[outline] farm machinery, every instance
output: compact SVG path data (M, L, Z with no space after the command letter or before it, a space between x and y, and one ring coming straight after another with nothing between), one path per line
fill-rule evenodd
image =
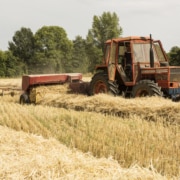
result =
M30 75L26 75L22 76L22 88L23 92L20 96L20 104L27 104L32 103L36 104L39 100L42 93L42 92L37 91L37 87L42 86L62 85L63 85L67 83L72 85L71 86L73 90L74 93L83 93L85 94L87 89L88 83L83 82L82 79L82 74L80 73L64 73L62 74L42 74Z
M13 97L15 94L15 92L20 91L21 91L21 89L15 86L0 86L0 96L4 96L4 94L9 94Z
M95 73L90 82L82 82L82 74L79 73L75 74L32 75L23 76L22 81L22 88L24 92L20 97L20 103L27 103L36 101L32 94L37 92L33 91L37 86L41 85L60 84L68 83L73 92L77 93L81 93L89 95L93 95L101 93L108 93L112 94L116 96L120 95L126 97L132 97L155 96L153 95L160 96L170 98L176 101L176 100L180 99L180 67L174 66L169 66L168 59L160 41L152 39L151 34L150 37L136 37L134 36L117 38L105 41L105 47L104 56L102 64L95 67Z

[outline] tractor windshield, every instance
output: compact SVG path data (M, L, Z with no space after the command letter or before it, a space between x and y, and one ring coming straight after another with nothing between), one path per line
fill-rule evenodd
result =
M160 42L158 41L154 43L154 45L158 58L160 62L166 62L167 60L164 53L163 52L161 45L160 47Z
M150 44L140 43L136 44L133 44L133 54L135 62L150 62ZM157 62L158 60L157 56L154 50L154 62Z

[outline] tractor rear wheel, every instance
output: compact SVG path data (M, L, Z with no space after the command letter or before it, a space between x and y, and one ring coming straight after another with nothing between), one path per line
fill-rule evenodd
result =
M110 94L117 95L119 91L118 89L118 85L114 82L110 81L108 81L108 75L104 73L98 73L94 75L90 83L89 88L89 95L93 95L101 93Z
M158 86L157 83L153 82L155 81L147 80L142 80L140 81L133 87L132 92L132 97L137 97L152 96L163 96L163 94L161 90L161 87Z

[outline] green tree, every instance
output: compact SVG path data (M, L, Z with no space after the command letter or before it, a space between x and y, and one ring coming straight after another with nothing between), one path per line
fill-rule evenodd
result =
M14 56L13 55L10 51L6 51L5 54L6 69L5 74L6 77L13 77L18 76L21 71L20 65L21 66L18 62L18 58Z
M80 36L76 36L75 40L73 42L73 52L71 64L71 70L72 72L76 72L87 73L88 71L88 61L86 53L86 41Z
M5 77L6 65L5 53L4 52L0 50L0 77Z
M73 49L72 43L67 37L67 35L64 29L60 27L56 26L44 26L36 32L34 37L35 39L35 55L31 62L31 64L34 66L30 69L33 70L40 71L40 73L66 72L66 67L68 67L69 61L71 59L72 51L72 47Z
M100 64L100 63L102 60L103 53L101 48L98 48L94 40L94 38L92 34L93 34L91 29L90 31L89 29L88 35L86 39L86 54L88 58L88 65L89 63L88 70L89 72L93 72L95 68L95 65Z
M122 33L122 29L119 24L119 19L116 13L105 12L100 16L94 16L93 19L92 28L92 32L94 39L95 42L97 46L103 50L104 48L104 42L109 39L116 38L114 37L119 37Z
M20 60L28 65L29 65L30 61L30 60L34 55L34 37L32 32L31 29L23 27L18 31L16 31L12 39L14 40L10 42L9 43L9 49L15 57L19 58Z
M174 48L173 46L168 54L169 60L170 65L176 66L180 66L180 47L174 46Z
M6 52L0 51L0 76L3 77L13 77L22 75L24 70L24 63L21 62L18 58L13 55L11 51L4 51Z
M88 33L86 41L87 45L86 46L86 51L88 56L89 62L89 71L91 71L92 72L96 64L100 64L102 60L102 57L104 49L104 44L106 40L118 37L122 34L122 29L119 24L119 19L115 12L113 13L108 12L104 12L101 16L94 16L93 18L92 29L89 30Z

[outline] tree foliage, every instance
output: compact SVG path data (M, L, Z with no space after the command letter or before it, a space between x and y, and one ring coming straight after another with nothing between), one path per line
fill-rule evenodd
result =
M17 58L13 55L11 51L4 51L6 52L0 51L0 77L10 77L14 76L13 77L17 76L22 75L24 67L24 63L23 63Z
M104 42L109 39L116 38L114 37L119 37L122 33L122 29L119 24L119 19L116 13L105 12L100 16L95 16L93 17L92 32L94 40L96 45L103 50L104 46Z
M10 42L9 43L9 49L12 53L14 56L19 58L24 62L28 64L29 64L30 59L33 57L34 53L34 39L32 31L28 28L23 27L18 31L16 31L12 39L14 40Z
M5 77L6 65L5 53L2 51L0 51L0 77Z
M176 66L180 66L180 47L174 46L174 48L173 46L168 54L170 62L170 65Z
M86 39L86 53L88 60L89 65L88 70L88 72L93 72L95 68L95 65L100 64L100 61L101 63L103 53L101 48L98 48L96 44L95 45L94 40L92 30L89 30L88 35Z
M36 71L42 70L41 71L40 73L45 73L45 72L49 73L56 72L64 72L69 61L67 61L71 58L72 50L72 43L67 37L67 35L64 29L60 27L56 26L43 26L42 28L37 31L34 37L35 43L35 54L31 64L35 67Z
M90 63L89 70L90 71L92 72L94 69L95 65L99 64L101 63L104 50L104 44L106 40L118 37L122 34L122 29L119 24L119 19L116 13L105 12L100 16L94 16L93 18L92 29L89 30L88 33L86 40L87 45L86 50L87 48L87 55Z
M71 71L76 72L86 73L88 72L88 68L89 64L86 53L86 41L80 36L76 36L75 40L73 42L73 52L71 64L71 69L72 67Z

